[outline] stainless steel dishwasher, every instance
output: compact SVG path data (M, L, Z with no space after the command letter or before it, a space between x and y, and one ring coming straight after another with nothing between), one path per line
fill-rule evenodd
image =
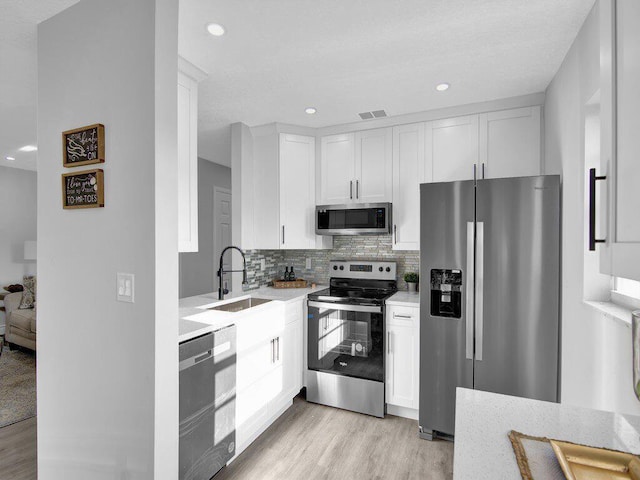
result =
M236 327L233 325L181 343L179 349L179 477L182 480L208 480L222 468L235 453L236 343Z

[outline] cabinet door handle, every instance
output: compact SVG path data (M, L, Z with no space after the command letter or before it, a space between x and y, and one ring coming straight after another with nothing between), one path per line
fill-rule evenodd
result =
M485 179L485 163L482 163L482 179Z
M597 176L595 167L589 170L589 248L590 251L595 251L597 243L605 243L606 239L596 239L596 181L604 180L608 177L604 176Z
M285 242L285 227L283 224L282 229L282 243L284 246Z
M281 360L280 359L280 337L277 337L276 342L277 340L277 346L276 350L277 354L277 361Z
M390 331L388 331L387 334L387 352L389 355L390 351Z
M477 180L476 175L476 164L474 164L473 167L473 180L475 181Z
M351 179L350 184L350 199L353 199L353 182Z
M394 224L394 242L397 246L397 224Z
M356 199L359 199L359 180L356 180Z

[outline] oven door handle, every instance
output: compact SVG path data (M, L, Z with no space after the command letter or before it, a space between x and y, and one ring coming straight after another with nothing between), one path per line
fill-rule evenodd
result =
M309 307L324 308L333 310L350 311L358 312L375 313L382 313L384 309L380 306L372 306L352 305L333 303L327 303L321 302L309 301L308 304Z

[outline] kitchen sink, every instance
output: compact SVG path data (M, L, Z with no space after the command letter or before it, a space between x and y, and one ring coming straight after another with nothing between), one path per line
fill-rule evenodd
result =
M209 310L213 310L229 312L238 312L267 303L273 300L252 297L248 298L225 304L209 308Z

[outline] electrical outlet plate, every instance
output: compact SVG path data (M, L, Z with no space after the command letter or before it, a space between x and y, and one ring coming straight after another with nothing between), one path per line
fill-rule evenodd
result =
M117 301L123 302L134 303L134 282L135 278L134 274L126 273L117 273Z
M306 258L306 264L305 266L306 270L311 270L312 266L312 263L311 258Z
M265 270L266 266L266 264L265 259L261 259L260 262L260 270L263 271Z

